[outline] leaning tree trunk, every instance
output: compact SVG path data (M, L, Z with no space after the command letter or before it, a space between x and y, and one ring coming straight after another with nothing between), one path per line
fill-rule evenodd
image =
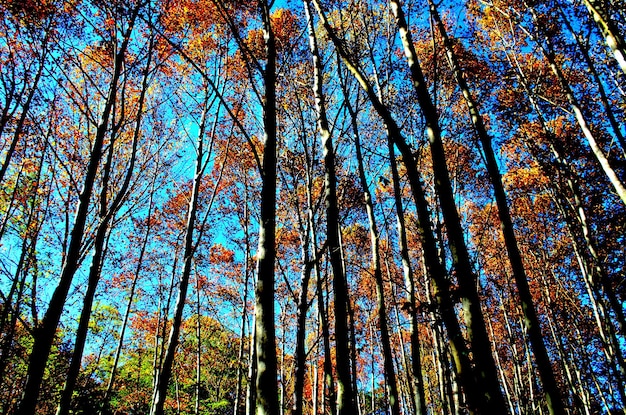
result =
M403 204L402 201L399 174L393 144L388 139L388 147L392 177L398 234L403 270L410 320L411 357L412 387L414 395L415 407L416 415L421 415L426 413L426 406L424 384L421 364L419 331L417 313L417 302L413 270L410 259L407 238Z
M587 142L600 166L622 202L626 206L626 188L611 165L607 156L596 139L596 135L592 131L592 127L583 112L583 109L574 92L561 67L557 62L555 53L551 38L547 35L543 37L545 44L540 40L536 34L523 28L519 22L516 22L520 28L526 32L531 39L537 43L548 63L552 72L556 77L561 88L565 94L577 122ZM525 2L527 8L531 13L534 23L538 25L539 19L534 9Z
M148 209L146 216L146 229L139 250L139 255L137 259L129 294L125 312L120 329L118 343L115 352L111 371L101 403L100 407L100 415L109 411L109 403L115 380L124 342L126 330L127 329L131 311L135 298L135 294L140 273L142 269L145 255L152 227L151 215L152 215L154 191L155 191L156 173L151 185Z
M83 183L83 188L80 193L75 217L70 236L70 240L63 264L58 284L53 293L45 314L41 323L34 331L34 343L29 359L26 383L15 415L33 415L35 412L45 369L60 319L74 276L80 266L81 250L89 209L90 201L103 152L105 138L109 126L109 122L118 91L118 84L122 71L126 51L139 9L139 4L134 10L128 27L114 60L113 75L101 117L90 153L89 161Z
M424 259L427 272L433 283L433 296L436 306L439 310L449 335L451 352L459 379L466 394L470 413L474 414L484 408L483 413L489 413L490 399L497 392L500 397L499 384L495 393L479 379L485 373L483 367L479 365L480 369L474 372L469 357L469 352L458 320L450 291L450 283L446 276L445 268L439 259L439 255L430 219L430 210L422 187L418 168L410 147L405 140L399 127L391 115L388 108L382 104L374 92L369 81L352 61L351 56L344 48L327 19L318 0L313 0L315 6L326 32L344 63L361 86L375 110L383 120L387 129L389 137L402 153L407 172L408 178L418 213L417 217L418 235L424 251ZM482 353L488 352L491 357L491 347L489 343ZM506 406L503 410L498 413L506 413ZM493 366L495 372L495 362Z
M589 297L600 336L604 346L603 350L611 364L617 376L622 382L626 377L626 368L614 327L612 322L600 316L599 309L602 309L602 315L609 315L602 297L600 287L604 288L604 293L616 316L615 320L621 333L624 329L624 317L621 306L611 287L595 246L587 220L582 200L573 169L563 155L558 142L549 127L525 76L518 62L507 55L516 69L519 80L528 95L530 102L538 117L540 124L550 143L552 153L556 159L559 168L565 176L567 187L572 196L564 203L558 203L564 206L569 206L573 213L572 215L564 214L567 225L572 230L572 234L582 233L583 242L574 237L575 252L587 251L590 261L585 261L581 270L584 281L589 293ZM619 394L626 399L626 391L620 387ZM563 189L555 188L556 194L563 194ZM583 249L575 249L578 244L585 245ZM595 273L595 278L591 275ZM579 232L574 231L578 228Z
M4 177L9 167L12 158L15 154L20 139L23 135L31 105L38 89L38 85L45 68L45 62L49 52L48 43L52 29L50 26L48 26L43 40L41 56L39 60L39 66L34 78L30 89L22 106L22 112L14 127L13 137L5 153L5 157L0 166L0 183L4 184ZM5 105L2 116L0 119L0 135L3 133L7 122L12 116L7 113L9 106Z
M148 83L148 77L149 71L146 69L138 102L138 110L130 153L130 159L121 185L110 206L108 206L108 198L110 178L112 172L118 128L117 124L113 129L108 151L107 159L103 169L102 187L100 193L100 215L101 219L97 229L94 241L94 253L89 272L87 289L83 303L74 349L61 398L55 415L65 415L69 413L71 400L80 370L83 354L88 332L93 302L97 286L100 280L101 270L105 255L107 242L110 234L110 225L126 198L134 172L138 143L141 136L142 114ZM146 67L150 68L152 42Z
M457 279L459 286L459 294L463 308L467 331L476 368L475 374L484 392L481 397L482 412L506 414L508 409L500 388L496 365L494 360L477 289L477 277L473 271L460 220L456 205L448 171L437 111L430 96L417 56L410 32L402 8L397 0L391 0L391 7L396 20L417 98L426 122L426 128L429 141L435 187L443 216L445 221L452 262L457 274Z
M349 360L340 357L349 355L348 341L347 304L349 300L347 294L347 284L342 262L339 232L339 213L337 204L336 187L335 158L333 143L325 109L325 100L322 90L322 69L312 20L310 14L310 4L305 0L304 4L309 18L309 30L310 48L313 56L314 70L314 91L317 115L318 128L322 139L325 173L325 197L327 228L327 243L333 275L336 347L337 363L337 382L338 386L337 401L337 415L354 414L356 409Z
M175 355L179 340L179 336L191 273L193 258L197 245L195 241L194 230L197 226L197 216L200 187L208 161L204 143L205 138L206 120L210 108L208 91L205 91L204 107L200 123L197 141L195 169L188 209L185 231L183 255L183 269L179 284L176 303L174 309L174 314L165 352L154 387L150 411L150 415L162 415L164 411L164 405L172 372ZM202 223L198 232L198 241L202 236L204 227ZM218 123L219 108L215 117L213 130ZM214 196L219 183L215 183ZM212 140L215 135L211 134Z
M341 83L345 99L345 104L350 115L353 135L355 142L355 149L359 174L359 178L364 196L365 207L368 219L369 227L371 250L371 267L373 270L376 287L377 305L377 309L379 321L379 327L383 352L383 357L384 373L388 390L389 400L389 404L392 415L399 415L400 411L399 397L397 381L393 360L387 317L387 311L384 299L384 285L382 275L382 270L380 260L380 249L379 234L376 221L374 214L374 208L372 196L367 181L366 173L363 164L363 159L361 147L360 136L357 124L357 115L351 105L349 99L346 89L345 83ZM316 66L316 73L320 78L321 83L321 72L318 73Z
M622 155L626 157L626 140L622 132L620 123L616 118L616 114L609 101L609 97L594 63L591 56L590 47L585 45L583 41L582 36L576 33L571 24L569 19L565 14L561 5L559 3L559 13L565 26L571 34L581 55L584 60L591 75L592 75L598 90L600 101L610 124L614 135L619 143L622 150Z
M511 267L517 288L525 325L537 364L537 368L545 391L546 401L550 414L564 414L565 409L545 343L533 299L530 290L528 280L515 234L506 194L490 137L474 97L468 86L464 72L460 66L444 25L441 20L435 4L429 0L431 15L442 37L449 64L466 102L471 121L478 136L484 154L487 169L493 188L505 243Z
M316 97L316 105L318 112L318 124L322 139L322 144L324 156L325 176L325 197L327 228L327 242L333 277L335 324L336 352L337 360L336 364L337 376L337 415L356 414L356 409L352 378L349 359L350 351L348 346L349 340L347 283L342 262L339 231L339 215L337 203L336 188L335 157L332 140L327 120L324 113L324 96L318 93ZM321 84L316 87L321 89ZM320 81L316 79L316 83Z
M608 10L606 9L604 0L583 0L583 1L591 16L598 26L607 44L612 51L618 64L625 75L626 75L626 42L621 35L617 26L611 18Z
M20 318L22 301L27 285L26 280L34 265L39 235L44 223L42 219L46 217L47 207L42 209L37 203L33 203L29 210L25 229L28 230L23 237L19 256L13 276L13 281L8 293L3 297L4 302L0 311L0 329L4 332L0 342L0 391L3 387L3 383L6 379L5 372L9 365L10 354L14 346L17 324ZM35 180L36 188L40 187L44 161L43 156L39 163ZM46 140L46 149L48 144Z

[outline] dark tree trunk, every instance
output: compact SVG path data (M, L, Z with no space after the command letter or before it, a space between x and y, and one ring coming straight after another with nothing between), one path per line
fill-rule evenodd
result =
M270 12L268 3L260 0L259 5L262 18L266 53L266 63L263 73L265 92L263 107L264 140L259 239L257 259L257 282L255 292L256 299L255 314L256 380L255 378L256 401L254 410L257 415L277 415L279 411L277 379L277 367L274 300L275 296L275 261L276 257L275 238L276 192L277 175L276 170L277 125L276 110L276 51L274 35L270 20Z
M429 141L436 190L445 223L453 266L456 272L459 286L458 294L462 304L475 367L475 375L483 391L480 404L482 412L506 414L508 409L500 388L497 373L497 368L494 360L477 289L477 277L473 271L450 181L439 123L439 116L430 96L403 12L398 1L392 0L391 5L400 34L409 66L411 77L418 101L426 121L426 128Z
M34 329L34 343L29 359L26 383L15 415L34 415L39 397L39 393L46 365L59 322L73 278L79 266L81 257L81 250L91 198L97 173L103 153L104 140L109 126L109 121L118 90L118 82L122 71L124 58L135 20L139 12L139 7L135 7L129 25L114 61L113 75L100 122L97 129L83 183L83 187L80 193L75 217L70 235L70 240L63 264L58 284L54 291L45 314L39 326Z
M471 120L480 142L485 158L486 165L493 188L505 243L511 267L517 288L526 327L546 396L547 406L551 414L564 414L565 409L543 338L542 332L533 299L530 290L528 280L515 234L508 203L501 176L492 146L491 138L484 124L482 116L467 83L466 78L456 56L444 25L433 2L429 0L431 14L443 40L449 63L466 102Z

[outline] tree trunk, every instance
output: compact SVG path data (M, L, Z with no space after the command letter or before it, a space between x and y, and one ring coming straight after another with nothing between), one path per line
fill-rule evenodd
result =
M501 176L492 145L492 140L483 121L483 117L466 81L465 75L454 52L451 41L441 20L435 4L429 0L431 15L442 37L451 69L464 97L472 123L477 134L485 157L486 165L493 188L505 243L511 267L517 288L525 325L537 364L538 370L544 387L548 409L552 415L565 413L564 405L545 344L537 313L531 293L522 258L517 242L505 192Z
M47 23L50 25L44 30L46 31L42 46L41 56L39 59L39 66L34 78L29 92L22 106L22 112L16 124L12 139L6 152L5 158L0 166L0 184L3 184L4 178L23 132L26 120L29 113L31 104L35 95L38 90L37 88L45 67L45 63L49 50L47 46L52 28L50 27L51 23ZM3 111L0 123L0 136L3 132L9 117L7 113L8 109L8 105L6 105Z
M329 406L331 414L337 414L337 403L335 387L333 375L333 370L331 354L330 333L327 310L328 306L325 299L324 292L324 282L321 277L321 273L317 264L315 264L317 298L318 307L320 322L322 333L324 356L323 370L324 374L324 386L328 393L328 402L324 394L322 401L324 404L323 406L325 409L327 402ZM315 241L316 237L314 234L313 238Z
M439 116L430 96L404 15L398 0L391 0L391 7L396 20L417 98L425 118L433 169L435 186L446 227L453 265L456 271L460 297L464 312L464 316L478 381L482 385L481 408L484 413L498 413L505 414L508 410L499 385L496 368L477 290L477 277L473 272L465 240L450 181L439 123Z
M153 200L155 188L156 177L156 173L152 180L148 210L146 216L146 230L140 247L134 274L130 289L128 301L120 330L119 338L115 353L113 364L105 392L103 396L99 414L108 413L110 397L113 389L124 341L126 331L134 299L138 279L143 266L143 262L147 247L152 226L151 218L153 206Z
M621 333L624 329L624 317L621 306L612 289L597 253L587 221L585 211L576 182L574 169L563 156L560 146L548 126L543 113L534 97L518 61L506 54L516 70L518 77L528 96L531 104L539 118L540 124L550 143L551 150L557 161L557 165L564 175L568 189L571 195L568 199L564 194L564 190L558 187L554 188L556 193L567 199L566 203L557 202L558 206L572 206L573 216L564 211L563 215L572 235L580 233L583 243L579 242L579 238L573 237L575 252L580 260L584 257L578 254L586 250L591 261L582 261L581 268L583 279L589 293L589 297L605 352L609 354L607 358L611 361L616 374L622 383L626 376L626 369L613 325L600 315L608 315L603 303L598 285L590 274L594 273L599 281L616 316L615 320ZM626 400L626 393L622 387L618 393ZM585 247L581 249L576 246L581 245ZM599 308L603 308L600 313ZM580 231L576 232L577 227Z
M291 415L303 415L303 396L306 366L306 353L305 349L306 331L306 318L309 307L308 296L308 286L310 281L312 269L317 258L309 259L309 243L311 236L316 234L314 229L312 191L312 163L308 155L307 144L303 138L303 146L307 154L305 167L307 206L307 213L306 226L300 222L302 267L300 290L297 306L297 321L296 344L294 357L295 365L295 378L293 396L294 401ZM316 72L314 88L314 93L322 92L316 89L318 80L318 70L316 62L319 58L317 50L317 44L310 14L308 3L304 1L305 12L308 23L309 41ZM316 247L316 242L313 240L314 256L317 256ZM303 117L302 118L303 137L306 133Z
M324 97L321 91L321 74L317 74L314 85L318 127L322 139L325 173L325 198L327 229L327 244L333 276L335 324L336 353L337 359L336 365L337 375L337 415L356 414L356 408L349 359L339 358L341 356L349 356L348 338L349 334L347 309L348 305L347 284L342 261L339 237L339 213L337 205L336 186L335 157L332 140L325 113ZM317 72L322 68L318 56L313 56Z
M414 399L416 406L416 415L421 415L426 413L426 406L424 384L421 363L419 331L417 315L417 302L414 278L408 247L404 211L401 194L400 181L394 149L392 142L388 139L388 148L392 178L398 235L403 268L403 272L407 296L406 300L410 318L411 358L411 371L412 375Z
M130 151L130 159L122 184L109 207L107 195L110 191L109 186L115 151L118 127L116 125L112 130L107 159L103 169L102 187L100 193L100 221L93 244L94 252L89 272L87 291L84 299L72 357L60 401L55 415L67 415L70 410L71 399L79 374L85 345L88 333L93 301L97 286L100 280L102 266L106 251L106 247L111 230L110 225L127 196L134 170L138 144L141 135L142 115L145 97L148 86L148 76L151 60L152 42L151 44L138 103L138 111L133 138Z
M69 244L64 260L58 284L54 291L45 314L41 323L34 331L34 343L29 358L27 377L26 383L15 415L34 415L39 397L39 393L46 365L59 322L73 278L79 267L81 255L81 250L91 198L98 169L102 157L105 137L109 126L109 121L118 90L118 82L122 71L125 54L139 9L138 5L134 10L123 40L115 57L114 62L113 75L102 114L96 133L83 183L83 187L80 193Z
M208 157L204 146L206 123L206 119L210 110L209 99L210 95L207 88L205 92L204 106L199 128L196 151L195 171L187 214L184 243L183 258L183 265L174 312L174 316L167 343L167 347L154 387L150 411L150 415L164 415L164 405L171 376L180 332L193 261L193 257L197 246L195 242L194 230L196 226L200 186L210 155ZM199 241L204 231L204 222L200 227L197 237ZM213 126L215 131L220 110L218 106ZM213 197L219 184L219 178L213 193ZM206 209L210 209L211 201ZM212 139L216 134L211 134Z
M0 311L0 329L4 333L0 340L0 391L5 380L5 373L14 343L17 325L21 312L22 301L26 287L27 276L35 266L37 247L40 232L43 226L47 207L41 211L37 203L31 203L25 228L29 230L23 237L19 257L8 294L4 294L2 307ZM35 182L37 183L36 187L40 188L43 168L43 156L38 166ZM48 140L41 154L44 154L48 146Z
M233 415L240 415L240 404L243 388L243 363L246 335L247 310L248 296L248 288L250 280L250 242L249 229L248 194L247 180L244 178L244 210L242 227L244 235L245 258L244 269L244 292L242 300L242 309L240 333L239 337L240 341L238 354L237 375L236 373L237 380L234 403ZM251 383L248 378L248 385ZM249 351L252 352L252 346Z
M615 112L611 106L608 95L598 72L592 59L589 48L583 44L582 37L575 32L568 18L565 14L561 5L559 3L559 13L563 22L572 36L597 86L601 102L614 134L622 149L622 157L626 156L626 140L621 130L620 124L616 117Z
M255 316L253 313L252 318L252 332L250 336L250 352L248 370L248 381L246 393L246 414L254 414L256 403L256 391L255 382L257 370L256 344L255 346L256 336L256 331Z
M320 5L318 0L313 0L319 16L326 31L346 66L360 84L368 99L384 122L389 134L389 137L402 153L410 185L418 212L418 236L422 244L427 272L433 283L433 294L446 326L450 339L451 352L460 381L466 393L471 414L483 407L488 408L495 399L495 406L501 407L498 402L502 401L502 409L499 413L506 413L506 408L498 384L495 392L486 382L477 380L486 375L485 368L479 365L480 369L475 373L469 359L469 355L451 299L450 284L446 277L445 269L439 260L438 252L433 234L430 219L430 211L421 184L419 171L410 148L402 136L401 131L388 110L379 100L369 82L357 66L351 61L350 54L345 51L341 42L330 25ZM489 342L485 347L475 353L480 354L486 354L491 358L493 371L496 372ZM466 301L464 306L472 305L471 310L475 313L478 306L476 302ZM473 284L466 292L475 293L475 288ZM486 414L491 409L485 409ZM497 373L494 378L497 382Z
M259 229L259 244L257 258L257 274L255 316L256 376L255 383L255 415L275 415L279 413L277 378L277 367L274 302L275 298L275 264L276 254L275 241L276 185L277 180L276 167L277 128L276 107L276 49L274 35L270 20L270 5L265 1L258 1L263 23L263 33L265 41L266 65L263 74L265 89L263 108L264 144L263 155L261 203Z
M612 20L603 0L583 0L583 1L591 16L598 26L607 44L612 51L619 66L624 74L626 75L626 43L623 37L621 36L617 26Z
M536 34L526 31L531 38L537 43L548 62L551 70L556 77L562 90L566 96L576 120L593 154L599 163L607 178L614 188L621 201L626 205L626 188L611 165L603 150L600 146L591 130L591 126L583 112L583 110L561 68L556 62L554 50L550 36L544 36L545 44L538 39ZM539 20L533 7L527 5L527 9L531 12L535 25ZM586 3L590 4L588 0Z

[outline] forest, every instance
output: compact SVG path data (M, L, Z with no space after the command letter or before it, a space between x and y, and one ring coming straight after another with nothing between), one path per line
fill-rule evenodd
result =
M565 415L626 414L626 2L613 0L0 0L0 415L68 414L391 415Z

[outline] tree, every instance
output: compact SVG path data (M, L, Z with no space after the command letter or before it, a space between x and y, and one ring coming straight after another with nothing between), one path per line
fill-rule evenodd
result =
M128 22L123 34L123 39L114 57L113 73L96 133L90 152L89 164L85 175L73 225L70 240L59 279L59 283L54 292L40 326L35 329L33 349L29 358L28 376L17 412L19 414L34 414L38 399L41 382L56 330L71 283L79 265L81 244L83 239L86 221L96 176L103 154L104 143L107 132L112 111L118 92L118 82L121 74L127 48L133 28L141 7L141 3L137 3L130 11Z
M262 21L265 46L265 66L262 72L265 91L262 104L264 136L263 143L263 163L261 167L262 184L259 229L259 244L257 256L257 279L255 291L255 317L254 346L256 350L255 408L253 412L257 415L277 414L279 410L277 398L277 371L274 308L275 273L274 269L276 256L275 237L276 193L276 147L277 143L276 96L276 44L270 16L270 3L259 0L258 5Z
M605 39L606 43L614 54L616 60L622 71L626 75L626 48L623 36L619 32L617 26L610 15L610 11L605 3L606 2L595 0L584 0L584 4L592 18L593 18Z
M548 408L551 414L562 414L565 410L547 350L545 346L537 314L514 231L513 224L509 210L507 198L502 182L501 176L492 146L492 140L483 122L483 117L471 92L448 35L435 4L429 0L431 14L443 39L449 63L467 104L470 117L481 144L490 178L493 187L509 259L517 287L524 316L525 327L528 332L540 375L545 389Z

